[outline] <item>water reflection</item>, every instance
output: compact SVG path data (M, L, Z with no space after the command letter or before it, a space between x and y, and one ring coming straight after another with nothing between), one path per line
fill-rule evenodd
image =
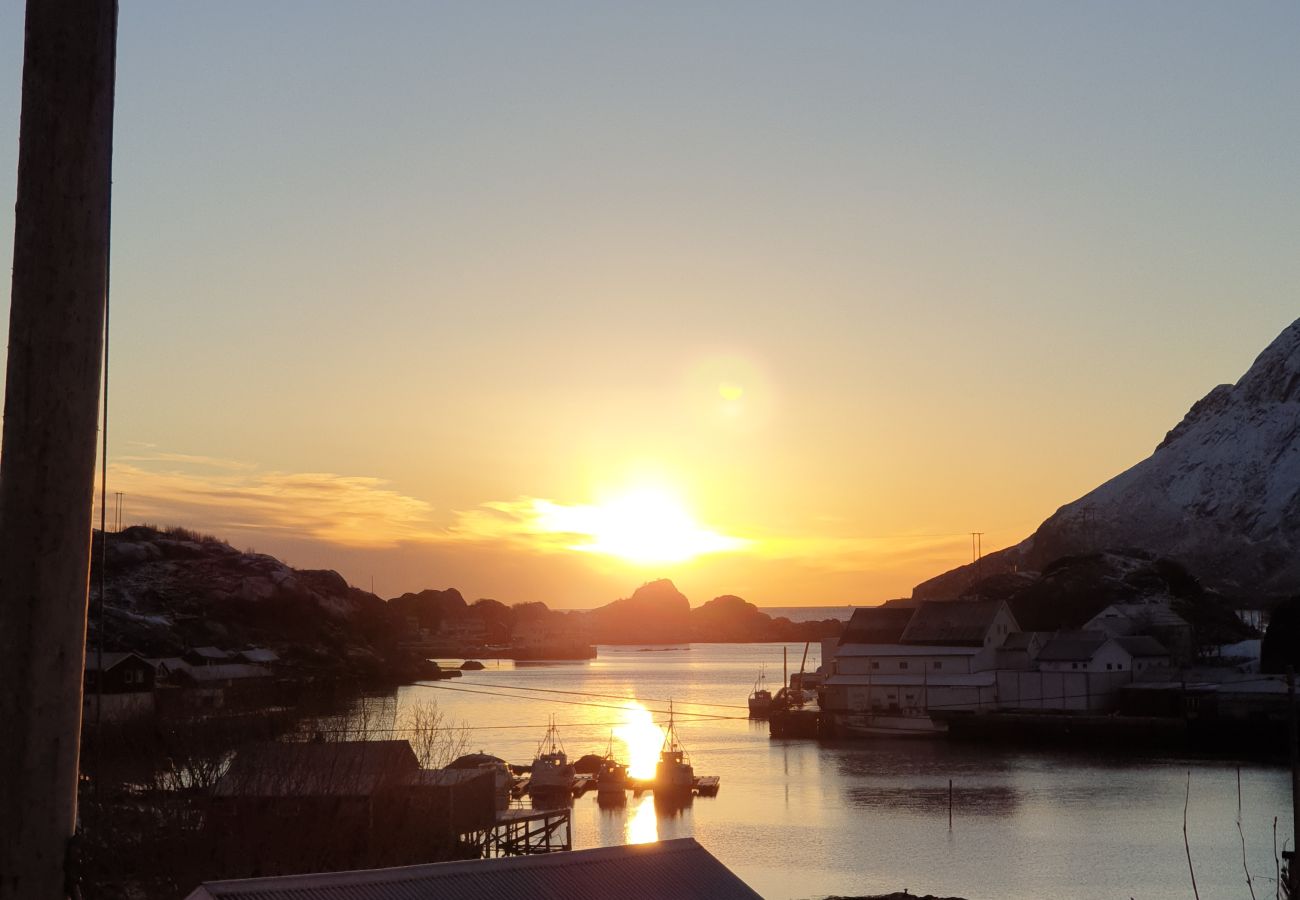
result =
M949 806L949 790L947 784L940 786L901 785L856 787L847 789L845 793L850 804L856 807L888 812L947 813ZM1022 801L1020 792L1014 788L1004 786L954 787L952 793L952 805L955 815L985 815L1006 816L1016 812Z
M629 817L627 822L626 841L629 844L652 843L658 840L658 834L657 815L655 805L650 797L643 797L640 802L634 814Z

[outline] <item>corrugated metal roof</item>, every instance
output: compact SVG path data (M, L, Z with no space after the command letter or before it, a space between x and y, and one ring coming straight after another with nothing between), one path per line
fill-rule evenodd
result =
M897 643L916 610L915 607L889 607L881 606L855 609L839 640L840 645L856 643L866 644Z
M655 900L751 900L761 897L691 837L661 842L510 858L445 863L386 869L205 883L189 895L188 900L454 900L493 898L529 900Z
M251 663L271 663L278 662L280 658L278 654L274 651L266 648L251 648L237 652L237 656Z
M370 796L381 784L401 781L419 771L419 763L407 740L382 741L292 742L271 742L251 744L239 750L227 771L213 789L214 797Z
M928 601L921 604L900 637L903 643L924 644L981 644L1002 604L1000 600L958 600L954 601Z
M212 646L196 647L189 651L191 653L203 659L222 660L230 658L231 654L226 651L220 649Z

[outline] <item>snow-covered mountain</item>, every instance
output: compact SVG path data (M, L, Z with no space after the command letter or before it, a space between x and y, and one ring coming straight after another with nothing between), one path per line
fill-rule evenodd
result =
M1280 595L1300 592L1300 322L1296 320L1273 341L1235 385L1219 385L1198 401L1149 457L1056 512L1025 542L984 560L983 575L1018 568L1038 569L1061 556L1121 547L1136 547L1179 561L1206 584L1229 593ZM920 585L913 596L950 594L978 577L966 566Z

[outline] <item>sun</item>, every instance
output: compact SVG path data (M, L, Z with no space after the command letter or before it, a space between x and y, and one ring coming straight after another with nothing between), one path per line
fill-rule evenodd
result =
M742 549L748 542L705 528L697 522L683 503L670 491L657 487L641 487L607 498L598 504L578 506L545 505L537 510L543 528L548 531L573 535L579 539L569 549L612 556L637 564L673 563L686 561L701 555Z

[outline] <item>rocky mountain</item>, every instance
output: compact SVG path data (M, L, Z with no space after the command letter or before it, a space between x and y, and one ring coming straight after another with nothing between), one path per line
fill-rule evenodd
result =
M1147 458L1051 515L1025 542L916 586L913 596L919 599L951 599L987 576L1042 568L1062 557L1131 546L1180 563L1205 585L1233 595L1274 597L1300 592L1300 323L1297 319L1270 344L1235 385L1219 385L1198 401Z
M159 529L135 525L109 537L104 553L105 595L104 635L106 649L135 651L148 656L172 656L201 645L235 650L255 644L276 649L288 665L305 675L403 680L424 671L423 662L399 648L402 623L382 599L349 585L336 571L298 570L269 555L240 551L218 539L181 528ZM101 535L96 534L92 570L91 641L98 639L98 618L94 613L98 597Z

